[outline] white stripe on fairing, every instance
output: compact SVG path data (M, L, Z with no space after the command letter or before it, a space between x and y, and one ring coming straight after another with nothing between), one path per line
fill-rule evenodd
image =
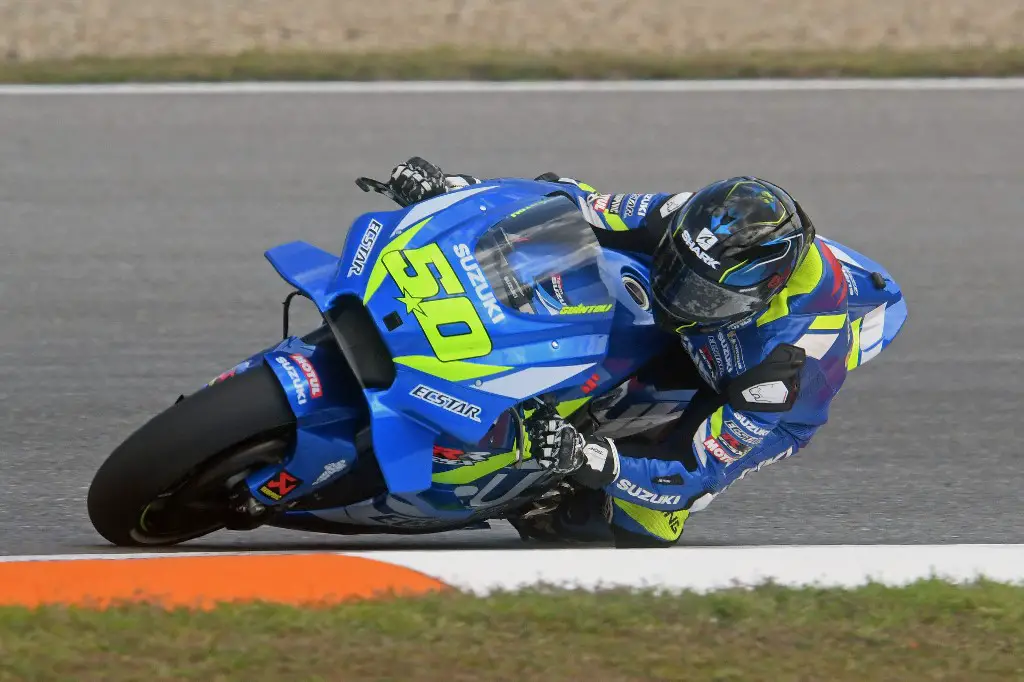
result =
M826 334L816 333L806 333L796 341L794 345L803 348L808 356L820 360L829 350L838 338L838 333L830 333Z
M69 95L234 95L242 94L313 95L348 94L361 95L419 93L548 93L553 94L591 92L669 92L698 93L736 92L845 91L1024 91L1024 78L961 78L851 79L783 79L564 81L360 81L171 83L0 85L0 95L12 96Z
M862 365L878 355L881 351L883 347L883 343L879 342L870 349L862 350L859 364Z
M543 367L533 367L501 377L484 382L474 388L490 393L521 400L536 394L569 378L593 366L595 362L569 366Z
M864 315L861 323L860 342L860 346L865 352L875 346L879 345L883 337L885 312L886 304L881 304Z
M494 185L476 186L466 189L452 191L416 204L403 218L391 233L392 237L426 217L445 209L462 200L486 190L492 189Z
M830 250L837 259L848 264L864 269L862 265L855 259L839 247L827 242L823 242Z

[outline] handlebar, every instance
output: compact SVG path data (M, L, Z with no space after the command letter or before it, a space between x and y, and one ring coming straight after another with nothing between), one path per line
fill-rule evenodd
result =
M367 177L358 177L355 182L357 186L365 192L375 192L386 196L394 201L398 204L403 207L407 206L407 203L401 200L390 188L387 184Z

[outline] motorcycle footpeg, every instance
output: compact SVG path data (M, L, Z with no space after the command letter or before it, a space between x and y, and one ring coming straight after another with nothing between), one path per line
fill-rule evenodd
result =
M548 514L554 512L558 506L558 500L553 500L548 504L541 506L537 506L532 508L527 511L517 515L519 519L528 520L537 516Z
M232 507L225 521L225 530L252 530L266 524L278 511L275 507L267 507L251 496L247 496L244 500Z

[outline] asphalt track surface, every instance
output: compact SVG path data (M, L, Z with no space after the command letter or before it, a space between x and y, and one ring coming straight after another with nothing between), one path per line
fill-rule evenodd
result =
M681 545L1024 542L1020 422L1024 317L1024 228L1024 91L846 92L324 94L0 97L0 551L6 554L99 552L109 548L88 523L84 500L93 472L117 443L154 413L280 335L280 301L289 290L262 258L265 248L300 238L337 253L349 222L361 212L389 206L385 198L361 194L352 182L358 175L385 176L396 162L418 153L454 172L531 176L549 170L582 178L607 191L680 191L731 174L758 173L787 186L803 200L821 232L880 260L904 287L911 317L895 345L848 379L827 426L801 455L750 476L689 522ZM268 531L216 534L182 549L494 547L519 546L514 533L505 524L492 531L452 533L426 538L342 538ZM298 304L297 329L317 319Z

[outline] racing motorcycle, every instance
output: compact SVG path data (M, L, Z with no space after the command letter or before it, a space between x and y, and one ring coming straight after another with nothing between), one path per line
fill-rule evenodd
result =
M264 255L292 290L284 301L283 340L239 363L144 424L111 453L94 476L86 501L91 522L102 536L115 545L173 545L223 529L246 530L264 526L337 534L422 533L489 527L489 521L512 518L526 506L551 497L561 478L529 457L524 420L536 409L553 409L579 428L620 439L656 442L658 432L681 416L698 387L659 386L657 357L678 340L657 330L651 313L649 257L602 247L573 196L556 182L505 180L467 187L397 210L364 213L352 222L340 257L301 241L278 245ZM868 321L900 298L899 288L882 267L851 249L821 238L840 258L850 289L850 318L862 321L860 343L866 360L891 341L902 323L897 312L873 327ZM300 337L289 334L289 308L296 295L315 304L323 324ZM382 182L359 177L357 186L395 198Z

